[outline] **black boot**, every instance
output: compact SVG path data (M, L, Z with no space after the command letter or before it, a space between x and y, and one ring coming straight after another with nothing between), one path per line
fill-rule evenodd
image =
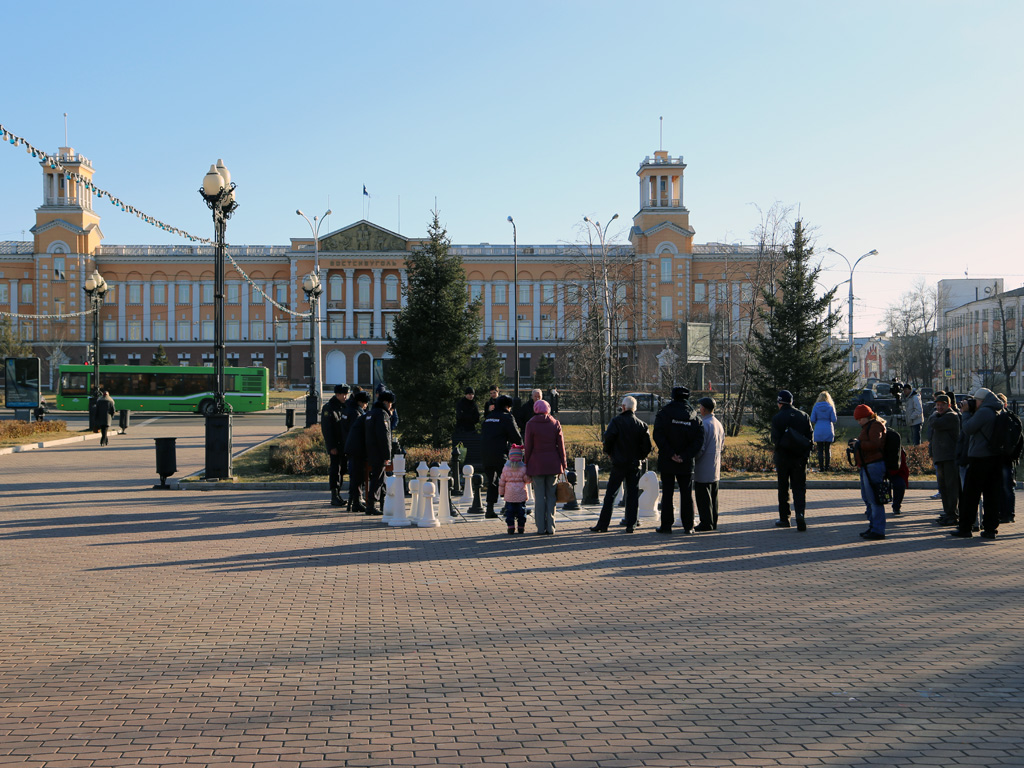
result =
M331 494L331 503L330 501L332 507L346 507L347 503L342 499L338 490L334 489Z
M806 525L805 518L803 514L796 514L796 523L798 531L806 531Z

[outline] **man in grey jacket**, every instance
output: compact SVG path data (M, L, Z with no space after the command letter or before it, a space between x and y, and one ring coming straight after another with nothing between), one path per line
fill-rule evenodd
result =
M909 383L903 385L903 394L902 398L904 405L907 423L911 430L911 441L913 445L920 445L921 441L922 425L924 421L923 409L923 405L920 394L915 390L912 389Z
M942 501L943 513L937 520L937 524L941 526L958 525L958 499L960 491L959 473L956 464L956 447L960 432L960 415L952 409L949 396L942 394L935 397L935 409L928 420L929 440L929 450L935 469L938 486Z
M978 388L967 402L969 417L965 414L962 430L968 439L968 465L960 504L958 529L950 535L961 538L972 538L971 527L977 515L979 502L984 496L984 506L981 537L995 540L1002 506L1002 479L1001 464L991 443L991 438L997 413L1002 409L1002 403L994 392L986 388Z
M700 522L694 530L700 532L718 530L718 489L720 477L721 456L724 445L724 429L721 423L714 415L715 401L712 397L703 397L698 402L704 433L704 440L701 448L695 459L694 474L694 494Z

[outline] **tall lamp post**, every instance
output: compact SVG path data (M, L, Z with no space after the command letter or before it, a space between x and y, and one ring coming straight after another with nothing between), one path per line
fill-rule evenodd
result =
M603 290L604 318L603 323L603 332L605 347L605 374L606 378L604 393L607 397L608 420L612 418L613 400L611 326L611 302L610 291L608 282L606 234L612 222L619 216L616 212L602 229L601 223L584 216L584 222L596 231L601 247L601 263Z
M520 381L520 361L519 354L518 321L517 285L518 271L517 244L517 234L516 225L511 214L506 219L513 227L513 270L512 291L510 299L510 319L513 324L514 354L514 397L518 406Z
M319 309L311 304L311 309L317 309L311 315L311 371L310 384L306 402L306 428L318 423L323 398L322 354L322 338ZM314 248L314 267L312 275L317 287L315 296L319 297L322 290L321 286L318 243L319 243L319 229L326 217L333 213L329 209L321 217L313 216L312 221L300 210L296 210L296 214L303 218L312 229ZM311 292L305 288L306 281L304 279L304 289L309 297Z
M99 313L108 290L108 285L96 268L93 272L85 281L84 289L90 302L93 316L93 383L89 404L89 419L90 429L95 428L95 405L100 389L100 356Z
M212 212L215 231L215 278L214 313L215 389L213 405L206 411L206 480L231 478L231 416L225 400L225 331L224 327L225 243L226 221L237 208L234 192L236 185L231 182L230 174L221 159L206 174L199 192Z
M322 291L322 285L318 276L315 272L306 275L302 284L310 309L311 320L310 327L310 347L311 363L318 354L318 340L317 326L313 319L318 316L319 306L319 301ZM321 393L321 385L320 380L317 376L317 367L314 363L311 367L311 378L309 391L306 402L306 428L315 425L319 420Z
M865 258L873 255L877 255L877 250L873 249L859 257L852 265L847 257L830 246L827 250L843 258L850 270L848 308L848 327L850 351L849 352L849 358L850 372L853 373L857 370L854 357L854 321L853 317L854 313L854 304L853 281L854 272L858 264Z

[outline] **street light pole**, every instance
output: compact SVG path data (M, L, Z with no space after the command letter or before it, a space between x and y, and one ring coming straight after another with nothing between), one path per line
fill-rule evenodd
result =
M99 325L100 318L99 313L104 301L109 286L96 268L93 272L86 280L84 289L90 301L93 317L93 377L89 411L90 421L90 428L95 428L94 421L95 404L100 388L100 348Z
M518 404L520 381L520 367L518 329L517 279L518 275L517 242L517 234L516 225L511 214L506 219L513 225L513 272L510 319L513 324L514 354L514 398Z
M320 410L320 388L316 374L316 368L311 366L311 382L306 404L306 427L314 426L318 421ZM302 284L310 309L311 318L317 317L319 301L322 291L322 285L318 276L315 272L306 275ZM311 357L317 354L317 335L315 323L311 322L310 327L310 351Z
M856 366L854 356L854 322L853 318L854 310L854 303L853 282L854 272L858 264L865 258L873 255L877 255L877 250L873 249L859 257L852 265L847 257L830 246L827 250L843 258L850 270L848 305L848 323L849 343L850 347L849 354L850 373L856 372Z
M611 419L613 407L612 354L611 339L611 302L610 291L608 282L606 233L612 222L619 216L616 212L602 229L601 223L584 216L584 222L593 227L597 234L600 242L602 258L601 262L602 266L603 295L604 311L603 332L605 344L605 374L606 378L605 387L605 393L607 397L609 421Z
M306 428L318 423L323 400L322 352L322 338L319 305L311 315L311 375L306 404ZM313 216L312 221L300 210L296 210L296 214L303 218L310 227L313 235L314 253L314 264L313 275L317 288L316 296L318 300L322 290L319 260L319 229L326 217L333 213L329 209L321 217Z
M225 342L224 323L225 243L226 221L237 208L234 192L236 185L231 182L230 174L221 159L206 174L199 192L212 212L215 231L215 251L214 338L216 388L213 405L206 411L206 480L231 478L231 419L229 407L225 401Z

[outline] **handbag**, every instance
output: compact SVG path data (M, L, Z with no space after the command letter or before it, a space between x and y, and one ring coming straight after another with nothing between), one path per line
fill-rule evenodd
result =
M571 484L566 480L564 475L560 475L560 480L555 483L555 497L556 503L568 503L575 499L575 493Z
M884 475L882 479L878 484L872 484L872 489L874 492L876 503L883 506L892 503L892 487L890 478Z

